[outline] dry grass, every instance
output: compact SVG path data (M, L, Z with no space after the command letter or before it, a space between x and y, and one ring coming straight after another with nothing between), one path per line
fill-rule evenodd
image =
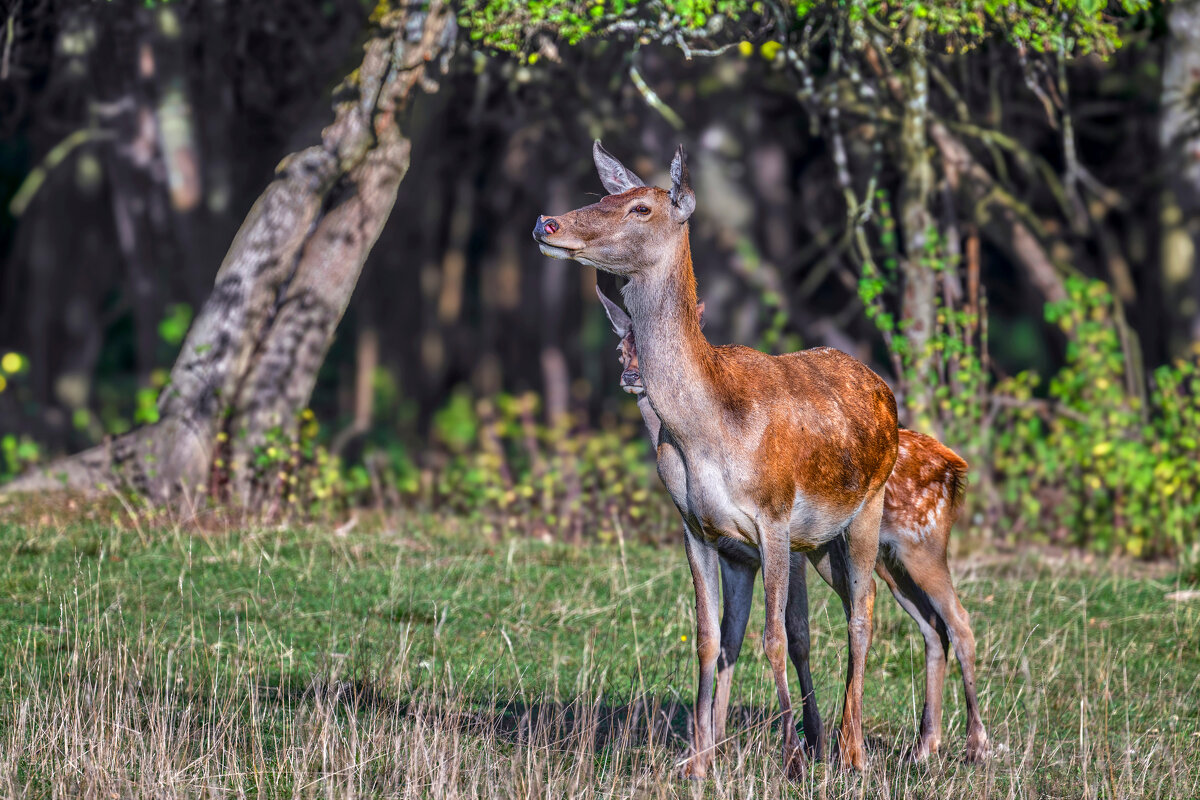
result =
M489 545L462 534L446 535L436 520L411 520L400 529L372 532L140 529L90 523L45 526L0 523L0 546L11 557L0 573L0 789L7 796L111 798L216 796L561 797L1200 797L1200 604L1165 600L1177 583L1165 575L1111 574L1104 564L1081 568L1021 561L958 571L965 604L974 612L985 718L996 750L987 765L963 764L963 707L956 668L949 673L943 754L923 766L904 763L919 716L921 647L915 628L887 598L880 601L865 704L871 767L860 776L815 764L804 782L787 784L779 769L774 693L758 643L761 611L756 611L736 679L732 739L723 746L713 779L695 784L674 777L686 749L688 709L694 691L690 589L681 552L631 547L625 572L616 548L572 549L529 542ZM844 661L844 626L824 587L813 587L814 676L828 726L834 723Z

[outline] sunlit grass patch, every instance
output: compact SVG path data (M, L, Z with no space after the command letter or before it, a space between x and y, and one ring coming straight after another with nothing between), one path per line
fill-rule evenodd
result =
M943 752L929 763L912 767L903 760L915 736L922 692L922 642L910 620L881 593L865 698L870 768L859 777L816 764L802 783L787 785L780 772L775 693L760 647L761 604L755 609L735 681L730 731L711 780L695 786L674 776L686 750L694 677L692 596L685 559L677 550L628 545L623 569L618 547L573 548L524 540L495 543L429 517L369 530L118 528L96 520L52 528L0 523L0 545L9 556L0 568L0 792L11 795L76 797L191 796L195 795L472 797L703 796L1069 797L1200 796L1200 604L1167 600L1176 581L1162 572L1117 574L1105 565L1051 565L1032 560L955 570L978 638L980 696L995 753L982 767L963 763L965 713L956 667L948 675ZM840 607L812 573L813 674L827 727L835 729L844 672L844 628Z

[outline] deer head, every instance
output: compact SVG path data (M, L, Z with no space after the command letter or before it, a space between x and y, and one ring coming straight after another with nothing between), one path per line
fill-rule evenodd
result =
M645 390L638 364L638 357L631 319L626 312L606 295L596 285L596 291L614 331L621 339L617 347L622 370L620 385L623 391L637 395L643 394ZM704 302L697 302L697 312L703 325Z
M596 292L603 306L614 331L621 339L617 347L622 370L620 385L625 392L632 394L643 394L644 388L638 366L637 354L632 327L632 321L623 309L605 295L597 285Z
M643 181L606 151L597 139L593 149L594 160L603 185L609 194L597 203L554 216L539 216L533 234L543 254L552 258L571 259L614 274L631 277L649 272L665 262L686 242L687 222L695 208L695 196L690 186L684 148L679 146L671 165L671 191L645 186Z

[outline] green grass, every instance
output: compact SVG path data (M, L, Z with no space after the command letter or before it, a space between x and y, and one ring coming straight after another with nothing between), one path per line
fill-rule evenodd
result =
M994 753L984 766L963 763L964 711L957 666L948 673L942 753L914 767L902 759L914 739L923 688L921 637L881 586L864 703L871 766L860 776L816 764L803 782L787 784L780 773L776 700L760 645L762 605L756 607L735 678L731 732L711 780L695 785L673 776L685 749L694 678L692 593L682 548L626 547L576 548L524 540L492 544L460 521L413 517L376 531L132 529L92 522L36 526L0 524L0 794L108 797L225 795L266 796L677 796L1096 797L1200 797L1200 603L1165 599L1178 585L1171 575L1104 563L1087 566L1029 558L955 570L978 640L980 695ZM844 672L845 630L839 605L811 570L814 681L828 729L835 728Z

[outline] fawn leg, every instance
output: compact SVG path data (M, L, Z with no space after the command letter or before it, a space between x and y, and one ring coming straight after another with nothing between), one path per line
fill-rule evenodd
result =
M946 558L945 544L949 538L949 522L939 540L943 544L935 551L927 540L923 546L911 545L897 548L897 557L910 578L915 590L920 592L941 625L945 628L960 665L967 707L968 729L966 756L968 761L977 762L985 757L987 749L987 736L980 713L975 680L976 653L975 642L967 611L963 608L953 584Z
M717 551L689 530L685 532L685 546L695 588L697 628L696 645L699 666L699 678L693 718L693 739L691 755L683 773L690 777L703 778L714 757L713 719L713 692L717 658L720 647L718 613L719 598L718 593L719 558Z
M758 569L756 565L721 556L720 562L723 602L720 633L720 652L717 663L717 683L714 714L714 736L717 743L724 741L733 671L743 643L752 601L754 579Z
M876 571L888 585L898 603L917 623L925 642L925 695L918 743L912 753L913 761L921 761L936 751L940 745L943 691L949 642L945 624L933 607L926 592L918 585L889 548L881 548Z
M782 755L785 772L790 778L802 777L804 768L802 752L795 728L787 675L788 635L785 620L791 569L790 536L786 522L766 523L761 518L756 520L762 561L766 614L763 638L763 647L772 669L780 704L783 739Z
M791 554L787 604L785 620L789 655L797 674L801 691L802 723L807 751L812 760L820 760L823 756L823 728L811 676L809 659L810 651L809 615L806 580L806 560L802 554Z
M975 680L976 651L974 635L969 622L969 615L963 607L951 582L947 567L944 582L939 583L939 592L929 592L929 599L946 626L961 669L968 716L968 733L965 759L972 762L982 761L987 751L987 735L981 718Z

